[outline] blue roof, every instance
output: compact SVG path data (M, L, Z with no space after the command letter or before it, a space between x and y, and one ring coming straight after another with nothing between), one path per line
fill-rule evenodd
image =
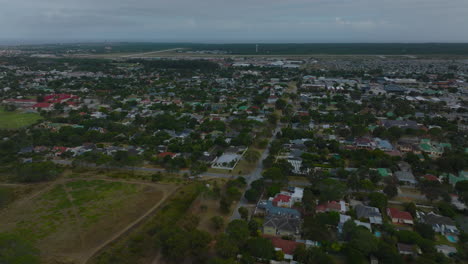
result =
M266 201L266 203L260 203L259 206L260 208L264 208L268 215L290 216L300 218L301 215L300 212L295 209L289 208L277 207L273 205L271 201Z
M393 148L393 147L389 141L380 139L378 139L376 140L379 148L384 149L392 150Z

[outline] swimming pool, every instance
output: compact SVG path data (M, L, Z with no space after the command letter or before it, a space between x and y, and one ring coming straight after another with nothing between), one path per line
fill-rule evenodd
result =
M452 243L456 243L458 240L459 239L455 236L451 235L446 235L447 240Z

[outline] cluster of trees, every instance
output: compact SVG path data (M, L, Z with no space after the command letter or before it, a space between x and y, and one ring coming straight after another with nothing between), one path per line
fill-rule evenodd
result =
M264 185L265 183L263 179L259 179L251 183L250 188L245 193L245 198L251 203L256 203L260 197L264 189Z
M212 239L211 235L207 232L196 229L199 222L198 217L190 215L182 219L180 224L162 230L158 237L158 241L161 245L161 252L165 258L175 262L181 262L185 259L189 258L193 261L197 262L197 259L206 257L209 248L208 246Z
M225 186L226 190L224 195L222 195L219 203L220 205L220 211L225 214L229 213L233 202L238 201L241 197L242 194L241 189L245 187L246 186L246 182L245 178L241 177L236 178L238 179L228 181Z
M16 172L13 180L20 182L32 183L52 180L58 177L62 170L62 169L49 160L45 162L23 163L18 165L16 168Z
M247 221L243 220L234 220L228 224L225 234L220 235L216 240L215 250L217 256L208 263L213 264L219 264L236 263L236 258L238 254L242 255L241 263L255 263L258 261L266 261L273 259L282 260L283 256L276 253L270 240L259 236L260 233L259 228L260 227L259 223L254 220Z

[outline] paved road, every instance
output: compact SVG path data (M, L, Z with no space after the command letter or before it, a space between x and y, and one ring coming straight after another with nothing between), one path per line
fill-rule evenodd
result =
M160 53L175 51L182 49L183 48L171 48L173 49L168 49L164 50L154 51L141 53L126 55L120 57L124 58L139 58L143 56L148 55Z
M269 154L270 145L272 141L276 138L276 134L280 131L281 127L279 123L273 132L273 136L270 138L269 143L267 148L263 153L261 157L257 163L256 167L249 175L245 175L246 180L247 184L247 188L244 190L248 190L250 187L251 183L261 178L262 177L263 165L263 161ZM241 218L239 213L238 210L240 207L244 207L248 206L249 202L247 200L244 196L246 192L243 192L240 200L233 212L232 217L231 215L230 221Z

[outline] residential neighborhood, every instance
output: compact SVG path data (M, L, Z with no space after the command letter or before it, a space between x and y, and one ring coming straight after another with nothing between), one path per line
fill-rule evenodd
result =
M199 50L190 52L180 51L175 58L125 58L101 59L68 57L59 52L54 53L55 58L31 56L28 51L0 57L0 148L1 186L23 188L0 195L1 233L12 233L26 239L40 249L44 263L411 263L467 263L468 256L468 62L456 59L343 57L231 56L224 52ZM62 229L62 215L78 216L112 191L105 184L111 182L117 186L130 183L142 185L135 189L121 187L113 199L125 197L114 206L102 204L102 211L115 217L117 231L100 238L101 244L86 249L85 239L103 228L87 229L103 219L97 211L69 221L82 231L69 239L77 242L67 248L54 238L54 231ZM119 207L134 200L153 205L144 212L131 211L133 204L125 207L134 218L119 226ZM34 213L57 211L37 217L24 213L20 197L29 194L43 202ZM148 192L150 187L161 189L161 198L134 198ZM65 202L50 207L60 193ZM77 195L85 188L94 188L94 180L98 189ZM46 223L31 223L35 218L48 219Z

